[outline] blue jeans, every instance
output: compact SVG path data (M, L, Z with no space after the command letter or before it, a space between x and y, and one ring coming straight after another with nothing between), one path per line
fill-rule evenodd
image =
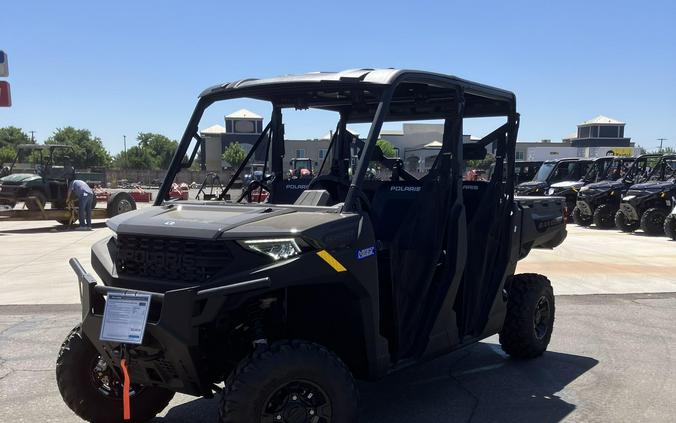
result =
M78 196L79 210L79 217L80 227L91 227L92 203L92 196L93 195L89 194Z

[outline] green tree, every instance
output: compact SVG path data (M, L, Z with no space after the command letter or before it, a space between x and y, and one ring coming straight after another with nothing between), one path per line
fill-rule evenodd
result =
M45 144L62 144L72 146L74 150L72 160L75 168L80 169L98 166L108 166L111 162L111 158L108 152L104 147L100 138L92 136L91 131L84 129L77 129L71 126L57 129L45 142Z
M227 146L221 158L226 161L231 167L235 167L239 166L243 162L246 157L246 153L245 151L238 142L234 142Z
M397 156L397 153L395 148L391 142L385 139L381 139L377 140L376 144L382 151L384 156L389 158L393 158Z
M640 145L636 145L636 155L640 155L648 153L647 152L647 150L643 147Z
M488 152L483 160L470 160L466 161L466 167L469 169L478 169L487 170L491 165L491 164L495 163L495 156L489 153Z
M156 168L156 158L149 149L138 146L130 147L127 152L122 151L116 155L113 165L118 168L143 169L152 169Z
M12 126L8 126L0 128L0 147L5 147L9 146L15 149L16 146L20 144L28 144L32 143L30 137L24 132L19 128Z
M10 146L3 146L1 147L0 148L0 167L1 169L4 165L8 165L12 163L16 155L16 152L14 148Z
M168 168L175 152L178 146L178 142L170 139L163 135L155 133L139 133L137 137L138 145L143 149L148 151L153 158L153 168L166 169Z

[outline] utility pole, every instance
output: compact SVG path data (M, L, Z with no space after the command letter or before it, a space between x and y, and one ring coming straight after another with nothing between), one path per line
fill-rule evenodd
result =
M669 140L665 138L659 138L656 140L660 141L660 145L659 149L661 153L663 150L663 141Z
M126 135L123 135L124 154L124 158L123 165L126 169L127 166L127 158L128 158L127 154L126 139Z

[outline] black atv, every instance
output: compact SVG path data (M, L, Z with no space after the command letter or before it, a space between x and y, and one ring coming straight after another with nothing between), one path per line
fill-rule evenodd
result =
M573 212L573 217L576 223L581 226L588 226L592 224L601 229L610 229L615 228L615 215L619 209L622 198L631 185L643 182L648 178L650 171L662 156L658 154L646 154L634 159L620 158L617 162L613 162L609 177L604 181L589 184L580 188L577 197L576 207ZM630 168L626 170L629 160L633 160Z
M588 171L593 161L589 159L571 158L566 158L562 159L545 161L540 167L537 173L532 180L519 184L516 188L516 194L522 196L542 196L549 195L550 189L553 185L558 183L571 184L577 183ZM573 201L570 210L575 205Z
M358 397L354 378L377 379L396 369L454 351L497 333L504 351L515 358L534 358L544 353L552 335L555 305L551 284L544 275L514 274L517 262L536 246L554 247L566 237L562 198L534 197L516 201L513 193L515 148L519 119L513 93L445 75L418 71L364 69L333 73L320 73L220 84L202 92L153 207L112 218L107 223L115 235L92 246L92 265L103 284L84 271L75 258L70 260L81 286L82 322L65 339L57 359L56 380L64 401L78 415L88 421L123 421L123 410L136 422L149 420L166 406L176 392L207 397L221 392L220 422L277 422L350 423L356 421ZM241 98L265 100L272 104L271 120L219 198L208 201L169 200L168 190L181 168L190 167L201 145L198 129L204 110L215 102ZM289 108L333 110L339 118L324 163L297 200L287 203L283 112ZM441 149L427 174L414 176L406 171L402 160L385 157L376 144L383 121L395 122L440 118L446 122ZM270 179L264 182L269 195L267 204L227 202L224 196L259 148L269 153ZM464 160L482 160L489 144L497 145L496 170L489 181L462 181ZM502 117L505 123L479 141L463 145L463 119L473 117ZM372 122L367 139L354 143L346 124ZM145 314L112 313L126 297L131 310L145 310ZM386 170L366 181L367 168L375 161ZM115 338L102 333L102 325L119 329ZM132 314L141 325L130 324Z
M640 227L648 235L660 235L664 233L664 221L674 206L673 200L676 195L676 155L664 155L660 159L645 183L632 185L622 199L620 207L615 216L616 227L624 232L632 232Z
M577 180L573 179L552 184L548 190L546 195L553 196L560 196L566 198L566 203L569 211L572 210L573 221L578 224L581 223L579 210L576 210L576 202L578 193L581 188L588 184L609 179L616 179L614 171L627 164L631 164L632 159L626 158L619 158L608 156L599 158L594 159L582 178Z

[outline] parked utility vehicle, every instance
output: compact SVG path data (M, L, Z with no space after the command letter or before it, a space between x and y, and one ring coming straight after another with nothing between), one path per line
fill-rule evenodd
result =
M618 158L610 156L595 158L582 178L576 180L572 179L551 184L546 195L565 197L568 210L572 210L573 219L577 222L576 211L575 211L577 196L580 189L587 184L604 180L617 178L616 173L628 163L630 164L633 159L627 158Z
M674 204L674 208L670 214L666 217L664 224L664 229L665 235L675 241L676 241L676 194L672 199L672 203Z
M646 234L655 235L660 235L664 233L664 221L674 206L673 199L676 194L676 155L664 155L660 159L645 183L636 184L631 186L622 200L618 211L615 216L616 227L625 232L632 232L640 227Z
M542 196L547 195L551 186L557 183L568 181L579 181L588 171L592 163L592 159L568 158L545 161L539 168L532 180L518 184L516 188L516 194L526 196Z
M604 181L589 184L580 188L577 197L576 206L573 212L573 218L576 224L583 226L595 224L597 228L604 229L615 228L615 215L619 209L621 200L631 185L646 181L650 173L662 155L656 154L645 154L635 159L628 170L624 170L627 164L624 160L612 163L615 171L611 171L611 177Z
M353 377L375 380L396 369L453 351L498 333L503 350L513 357L534 358L545 352L553 330L555 303L549 279L539 274L514 274L517 262L534 246L554 246L566 237L561 198L534 197L516 201L513 193L515 148L519 118L513 93L446 75L417 71L366 69L238 81L218 85L203 91L153 206L108 220L114 235L93 245L91 262L103 285L85 272L75 258L71 260L80 282L83 321L66 337L57 360L57 384L66 403L78 416L91 421L121 421L124 373L130 381L131 418L135 421L147 421L166 406L175 392L208 397L221 390L216 384L224 381L219 417L221 422L355 422L358 395ZM199 148L199 122L206 108L216 102L238 98L265 100L272 104L271 120L223 192L227 192L259 148L269 152L270 179L264 183L270 195L266 204L240 204L221 201L170 201L166 195L177 172L190 166ZM332 110L340 117L323 165L301 195L289 205L284 154L283 112L292 108ZM399 159L385 157L376 144L383 122L440 119L446 123L441 148L430 170L419 179L407 172ZM152 299L141 345L100 341L104 310L113 293L146 292ZM462 182L464 160L482 160L490 143L497 146L495 170L490 181ZM479 141L463 145L463 120L474 117L499 117L505 123ZM345 125L371 122L367 138L355 143ZM365 176L372 161L389 170L387 178L366 180Z

